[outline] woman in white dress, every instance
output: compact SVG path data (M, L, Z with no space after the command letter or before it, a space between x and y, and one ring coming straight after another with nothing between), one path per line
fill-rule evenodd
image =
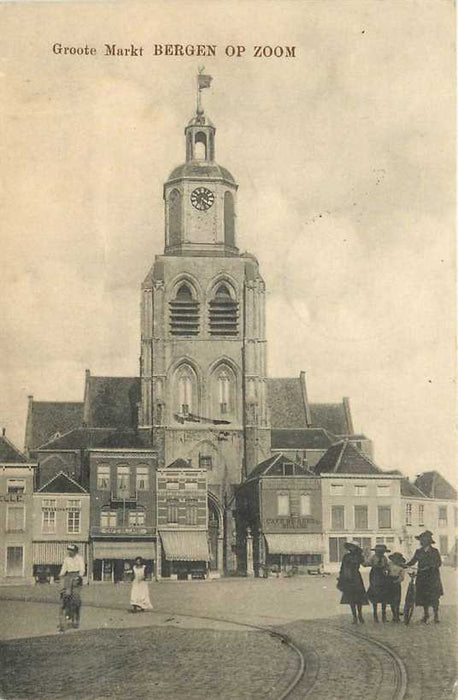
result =
M152 606L150 600L147 581L145 579L145 566L141 557L136 557L133 572L134 577L131 590L131 597L130 601L132 606L132 612L142 612L145 610L152 610Z

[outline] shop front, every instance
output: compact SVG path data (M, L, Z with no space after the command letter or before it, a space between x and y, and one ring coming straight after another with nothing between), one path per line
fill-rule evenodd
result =
M268 572L288 575L314 573L321 568L323 562L324 548L322 534L293 533L284 534L274 533L264 533L264 540L265 552L261 554L262 559Z
M195 578L205 578L208 571L210 559L207 531L167 531L161 530L160 535L162 546L162 577L167 578L185 580Z
M155 550L156 544L154 540L144 541L129 540L131 541L92 541L92 580L96 582L109 582L116 583L132 581L133 565L136 557L142 557L146 568L146 578L151 580L155 570Z
M35 541L33 544L33 575L36 582L39 583L44 582L51 583L57 579L64 560L68 555L67 548L70 541L65 541L51 542L53 541L43 542ZM72 541L72 544L76 544L87 568L88 560L88 546L87 542Z

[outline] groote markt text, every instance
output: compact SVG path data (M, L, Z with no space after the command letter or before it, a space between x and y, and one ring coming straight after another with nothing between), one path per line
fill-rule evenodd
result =
M210 57L220 55L230 58L252 57L257 58L295 58L297 46L293 45L256 45L248 46L231 44L221 47L217 45L195 44L154 44L148 47L131 43L127 45L119 45L115 43L105 43L99 48L85 44L77 46L63 44L56 41L52 46L52 51L55 55L64 56L94 56L99 55L115 57L138 57L151 56L188 57L192 56L203 57Z

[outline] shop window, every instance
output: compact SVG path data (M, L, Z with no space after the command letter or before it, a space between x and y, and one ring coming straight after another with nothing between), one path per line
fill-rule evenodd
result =
M412 525L412 504L410 503L406 503L405 506L405 524L408 526Z
M336 563L341 562L346 550L345 551L344 545L348 539L344 537L329 537L329 556L330 562Z
M334 530L343 530L345 526L345 510L344 506L340 505L336 505L331 507L331 528Z
M68 534L79 534L81 526L81 500L76 500L72 499L67 501L67 530Z
M389 485L381 484L377 484L377 496L380 497L386 497L391 495L391 486Z
M110 490L110 466L106 465L97 465L97 489L104 490Z
M288 493L277 493L277 512L278 516L290 516L290 502Z
M355 530L368 530L368 506L355 506L354 512L355 516Z
M378 525L379 529L387 529L391 528L391 506L378 506Z
M56 526L56 499L42 499L42 534L50 534L55 532Z
M128 521L129 527L138 527L145 526L146 520L146 515L145 511L139 510L135 510L133 511L129 511Z
M344 494L344 484L331 484L330 487L330 493L333 497L334 496L338 495L339 496Z
M369 537L353 537L352 541L363 549L370 549L371 547L371 538Z
M359 484L358 484L354 486L354 491L356 496L366 496L367 494L367 485Z
M199 303L195 299L191 288L187 283L183 283L179 287L176 294L175 299L170 302L170 331L173 336L196 336L199 332Z
M309 494L301 494L300 497L300 515L303 516L309 516L311 513L311 499Z
M7 506L7 532L17 532L24 531L25 527L25 508L22 506Z
M440 554L445 557L448 553L448 536L446 535L440 535L439 538L439 546Z
M439 527L446 527L447 525L447 506L439 506L438 511L438 521Z
M23 546L7 546L6 567L6 577L16 577L23 576L24 571L23 570L24 557Z
M167 500L167 523L174 524L178 523L178 501Z
M149 486L149 468L146 466L138 466L136 472L136 487L137 491L144 490L148 490Z
M423 504L419 504L418 507L418 524L421 526L425 525L424 524L424 506Z
M7 493L25 493L26 489L26 479L7 479Z
M105 510L101 512L100 519L100 525L102 528L111 527L117 527L117 511L111 511Z

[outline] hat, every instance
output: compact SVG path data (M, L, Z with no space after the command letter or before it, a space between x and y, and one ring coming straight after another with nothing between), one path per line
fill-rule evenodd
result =
M400 564L405 564L406 560L403 555L399 552L394 552L393 554L389 555L389 559L395 563Z
M391 550L387 548L385 544L379 543L380 544L376 544L374 548L372 548L372 551L377 551L390 552Z
M78 552L78 547L75 545L70 544L70 545L67 546L67 550L73 552Z
M425 530L425 531L421 533L417 536L414 537L419 540L424 539L428 539L431 543L435 543L434 539L433 538L433 533L429 530Z
M358 551L362 551L360 547L356 543L350 542L345 542L343 545L344 548L351 552Z

